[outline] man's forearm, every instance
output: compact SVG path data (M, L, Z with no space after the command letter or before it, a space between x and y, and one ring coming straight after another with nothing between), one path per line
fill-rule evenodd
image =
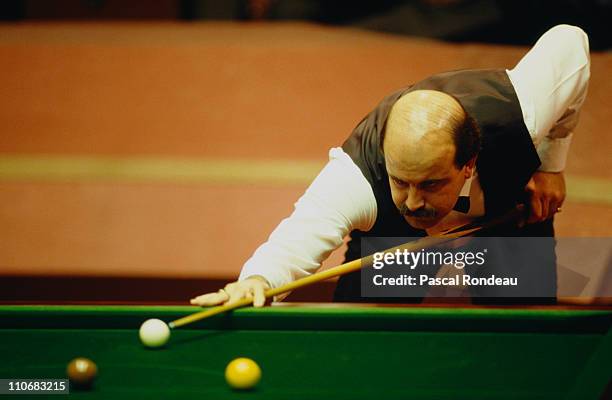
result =
M239 279L243 280L254 275L258 275L266 279L272 287L277 287L315 272L330 253L341 245L344 237L354 229L368 230L374 223L376 216L376 200L369 184L359 169L341 149L331 149L329 162L298 201L292 215L282 221L269 237L268 241L261 245L244 265Z

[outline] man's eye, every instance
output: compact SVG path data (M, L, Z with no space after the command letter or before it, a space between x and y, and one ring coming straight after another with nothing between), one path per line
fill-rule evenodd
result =
M432 189L436 188L439 183L439 181L426 181L421 184L422 188L427 189Z

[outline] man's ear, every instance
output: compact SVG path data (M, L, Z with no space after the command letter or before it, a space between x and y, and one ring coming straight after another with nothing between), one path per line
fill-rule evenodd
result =
M475 156L467 162L464 167L465 178L467 179L473 176L476 166L476 162L477 156Z

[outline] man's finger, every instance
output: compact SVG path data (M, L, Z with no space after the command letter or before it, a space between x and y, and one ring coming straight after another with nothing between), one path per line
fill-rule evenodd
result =
M207 302L210 295L211 294L204 294L206 295L201 295L191 299L190 302L191 304L198 305L202 305L202 303Z
M541 204L541 215L538 221L539 222L545 221L545 220L549 218L549 210L550 202L545 199L544 199Z
M252 289L254 301L253 300L253 305L256 307L262 307L265 303L265 298L264 289L262 285L254 285Z
M199 296L196 297L190 300L191 304L203 306L214 305L219 304L223 302L227 299L228 296L218 293L211 293Z
M530 200L530 215L527 222L532 223L536 222L541 218L542 212L542 210L540 200L534 196L532 196Z

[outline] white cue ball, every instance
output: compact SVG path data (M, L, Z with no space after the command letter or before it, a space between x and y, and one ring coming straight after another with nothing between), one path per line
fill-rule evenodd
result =
M165 345L169 339L170 335L170 330L167 324L161 320L157 319L149 319L142 324L139 331L139 336L141 341L144 345L148 347L155 348L160 347Z

